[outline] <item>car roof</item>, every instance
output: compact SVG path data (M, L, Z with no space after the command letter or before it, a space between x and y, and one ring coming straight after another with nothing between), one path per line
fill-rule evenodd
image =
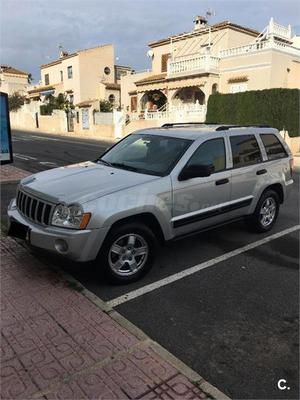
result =
M193 140L202 139L207 136L212 137L225 135L232 134L238 134L245 135L257 133L276 133L279 131L277 129L263 125L259 126L236 126L232 125L212 124L192 124L194 123L185 124L179 123L181 124L166 124L161 127L155 128L151 128L139 130L132 134L143 134L161 136L171 137L176 138Z

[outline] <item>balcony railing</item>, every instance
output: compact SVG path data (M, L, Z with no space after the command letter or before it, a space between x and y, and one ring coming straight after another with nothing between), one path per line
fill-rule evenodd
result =
M206 72L217 71L219 66L219 58L209 55L189 55L191 56L181 57L176 58L173 60L169 60L168 65L168 76L177 75L175 76L181 75L190 74L194 72Z
M268 49L280 50L291 54L300 55L300 49L289 45L289 44L275 40L266 40L264 41L258 42L238 47L222 50L219 53L220 58L228 57L250 53L252 53Z
M165 111L153 110L154 111L148 110L138 112L131 113L130 120L164 120L164 122L200 122L205 121L206 112L207 108L206 105L201 105L198 103L193 103L191 104L185 104L173 106L171 105L167 105Z
M267 30L269 35L279 36L279 37L287 39L291 39L292 35L291 26L286 27L274 22L273 18L271 18Z

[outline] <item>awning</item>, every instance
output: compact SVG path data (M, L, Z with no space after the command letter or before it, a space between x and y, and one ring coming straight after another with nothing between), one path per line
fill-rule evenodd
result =
M46 96L47 95L54 94L55 90L48 90L44 91L42 91L41 90L40 95Z

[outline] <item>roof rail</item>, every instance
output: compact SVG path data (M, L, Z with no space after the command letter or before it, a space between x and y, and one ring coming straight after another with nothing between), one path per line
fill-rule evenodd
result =
M183 126L192 125L190 126L197 125L195 126L200 125L206 125L205 123L197 122L180 122L178 123L166 123L161 126L161 128L170 128L178 126Z
M219 131L228 130L232 128L245 128L249 127L262 128L271 128L271 126L269 125L224 125L222 126L218 126L216 129L216 131Z

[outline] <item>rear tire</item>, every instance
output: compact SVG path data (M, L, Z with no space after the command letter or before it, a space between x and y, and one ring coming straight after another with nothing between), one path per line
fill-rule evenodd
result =
M266 190L261 196L258 202L254 212L252 215L246 218L246 222L250 230L254 232L262 233L271 230L275 223L278 216L280 206L280 202L278 194L273 190Z
M158 244L153 232L145 225L141 223L128 223L112 229L109 233L97 257L96 262L100 265L100 269L104 268L105 274L112 283L124 284L136 281L146 274L153 266Z

